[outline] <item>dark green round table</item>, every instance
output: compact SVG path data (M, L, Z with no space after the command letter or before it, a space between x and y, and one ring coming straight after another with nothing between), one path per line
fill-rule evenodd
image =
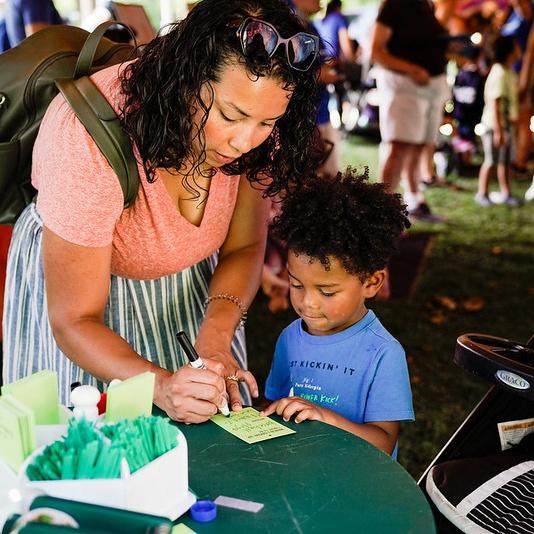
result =
M286 423L274 416L297 433L249 445L211 422L198 425L178 425L186 437L189 451L189 485L199 498L214 500L220 495L263 503L263 507L257 514L219 506L217 518L209 524L193 521L187 513L175 522L185 524L199 533L245 533L266 532L272 533L343 532L389 534L431 534L436 532L431 511L423 494L409 474L395 461L360 438L331 426L317 422L309 421L298 425L292 422Z

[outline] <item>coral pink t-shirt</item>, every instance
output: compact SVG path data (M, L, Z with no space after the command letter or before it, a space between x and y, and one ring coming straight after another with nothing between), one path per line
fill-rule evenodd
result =
M139 165L140 186L137 199L129 209L123 209L124 199L118 178L99 149L62 96L58 95L49 106L43 119L33 152L32 183L38 191L37 210L47 228L69 242L88 247L100 247L112 244L111 273L122 277L136 279L153 279L178 272L209 256L222 245L226 237L236 201L240 176L227 176L220 172L213 177L201 224L197 227L181 215L160 178L151 184L147 181L143 168ZM117 111L120 88L117 76L119 67L113 66L99 72L91 78Z

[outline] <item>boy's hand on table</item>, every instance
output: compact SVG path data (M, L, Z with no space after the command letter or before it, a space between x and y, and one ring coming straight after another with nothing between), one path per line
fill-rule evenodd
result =
M305 420L314 420L323 422L327 422L327 416L328 410L319 406L308 400L297 397L289 397L275 401L259 414L263 416L268 416L274 413L282 417L284 421L288 421L295 415L295 422L299 423Z
M295 422L299 423L305 420L316 420L336 427L351 433L367 441L387 454L391 454L395 446L398 437L399 421L380 421L365 423L355 423L329 409L317 405L310 401L297 397L289 397L275 401L259 413L263 416L268 416L275 413L288 422L295 415Z

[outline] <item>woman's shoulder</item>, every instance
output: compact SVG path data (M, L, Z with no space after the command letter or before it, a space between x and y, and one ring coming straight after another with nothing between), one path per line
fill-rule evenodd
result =
M46 225L63 238L80 245L98 246L107 241L107 233L105 238L91 236L85 239L78 230L91 227L103 220L115 221L122 210L123 200L121 187L109 164L90 135L84 127L62 95L58 95L49 106L44 117L34 146L32 160L32 183L38 191L37 208ZM80 225L71 223L80 219Z
M125 68L132 62L130 61L113 65L100 70L91 76L91 79L98 89L106 98L115 110L117 112L123 98L122 93L120 77Z
M64 136L69 136L76 132L84 137L90 138L91 137L77 118L74 111L65 99L63 95L60 93L54 97L46 110L45 114L41 123L39 134L41 136L43 131L48 135L56 138ZM92 80L100 91L112 105L115 108L120 99L121 92L120 87L119 73L128 63L124 63L111 66L101 70L91 76Z

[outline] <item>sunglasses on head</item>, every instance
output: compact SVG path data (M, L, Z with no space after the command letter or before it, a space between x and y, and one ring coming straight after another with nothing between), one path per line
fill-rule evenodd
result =
M246 56L259 51L266 51L268 58L272 57L280 45L284 44L289 65L294 69L300 71L307 71L311 66L317 57L319 52L319 37L315 35L304 32L300 32L288 38L282 38L276 28L269 23L253 17L248 17L242 22L237 30L237 35L241 44L243 52Z

